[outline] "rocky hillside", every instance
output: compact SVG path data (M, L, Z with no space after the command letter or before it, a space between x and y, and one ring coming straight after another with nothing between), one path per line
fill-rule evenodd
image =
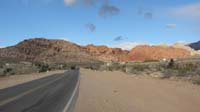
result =
M3 57L7 57L14 58L31 61L37 61L54 63L73 62L78 62L95 60L92 57L84 52L82 47L73 43L61 40L51 40L40 38L36 38L38 39L33 39L25 40L22 42L21 42L15 46L7 47L9 48L4 48L0 50L0 56Z
M187 58L191 56L189 51L179 48L172 47L166 46L157 46L141 45L143 46L138 46L132 49L129 54L128 57L129 55L129 60L137 60L141 61L148 60L157 60L162 59L166 58L164 59L179 58Z
M0 57L5 57L21 59L21 60L36 61L52 63L76 62L82 62L101 61L118 61L123 59L125 55L129 53L118 48L109 48L105 46L93 46L95 45L81 46L67 41L61 40L52 40L41 38L35 38L37 39L33 39L25 40L14 46L9 47L0 49Z
M200 41L197 42L189 44L190 47L195 50L200 50Z
M106 46L98 46L92 45L88 45L84 47L87 53L88 53L92 56L97 58L101 60L112 61L123 61L127 60L126 56L127 56L129 52L127 51L125 51L119 48L110 48Z
M166 46L147 46L149 45L142 46L138 46L134 48L130 51L126 51L119 48L110 48L106 46L97 46L93 45L81 46L74 43L62 40L52 40L41 38L34 38L36 39L31 39L25 40L14 46L9 47L5 48L0 48L0 57L12 58L16 58L21 60L34 61L44 62L51 63L56 63L77 62L84 62L105 61L135 61L152 60L156 60L166 58L186 58L191 56L191 54L188 48L184 48Z

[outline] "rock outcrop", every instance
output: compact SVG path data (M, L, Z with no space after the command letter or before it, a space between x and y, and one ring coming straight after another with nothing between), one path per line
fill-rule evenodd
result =
M88 45L84 47L87 53L88 53L92 56L97 58L101 60L110 61L122 61L127 60L126 57L129 52L121 49L119 48L110 48L106 46L98 46L92 45Z
M141 45L136 47L131 50L128 56L129 58L129 60L135 60L139 61L150 60L169 59L174 58L186 58L190 57L190 52L189 52L186 50L179 48L164 46L153 46L145 45Z

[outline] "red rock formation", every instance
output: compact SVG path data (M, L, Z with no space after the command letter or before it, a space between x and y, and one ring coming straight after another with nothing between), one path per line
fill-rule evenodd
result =
M98 46L92 45L88 45L84 47L86 51L86 52L95 57L99 59L99 60L108 61L121 61L125 60L128 53L128 51L125 51L119 48L110 48L106 46Z
M189 52L186 50L178 48L170 47L159 46L155 46L141 45L143 46L138 46L132 49L129 54L129 56L128 54L129 60L135 60L139 61L150 60L157 60L165 58L167 59L176 58L186 58L190 57L190 52Z

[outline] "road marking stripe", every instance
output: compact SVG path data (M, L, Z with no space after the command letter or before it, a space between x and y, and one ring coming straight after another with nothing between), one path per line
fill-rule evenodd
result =
M63 78L64 77L65 77L65 75L61 77L59 77L57 78L51 82L49 82L41 86L39 86L35 88L22 93L9 99L5 100L1 102L0 101L0 106L6 105L7 104L18 99L22 98L22 97L31 93L37 90L49 85Z
M70 98L68 102L63 111L63 112L67 112L70 107L71 102L72 104L73 98L74 98L76 93L79 88L78 89L80 82L80 75L79 73L78 80L78 81L74 90L71 97Z

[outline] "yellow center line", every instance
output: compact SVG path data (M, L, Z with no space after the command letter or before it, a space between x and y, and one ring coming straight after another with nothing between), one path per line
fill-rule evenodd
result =
M57 78L51 82L49 82L41 86L39 86L37 87L24 92L18 95L5 100L0 102L0 106L6 105L7 104L11 102L21 98L24 97L24 96L29 94L33 92L38 90L39 89L44 88L44 87L49 85L63 78L65 75L64 76Z

